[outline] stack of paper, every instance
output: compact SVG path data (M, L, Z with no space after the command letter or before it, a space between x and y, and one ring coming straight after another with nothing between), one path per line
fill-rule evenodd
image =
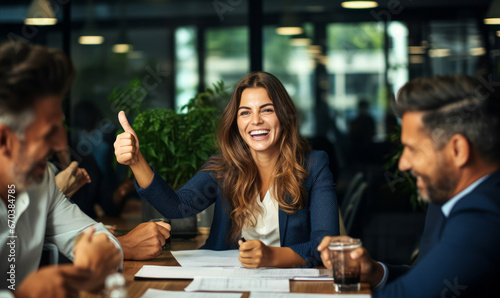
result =
M201 293L187 292L173 291L169 291L154 289L149 288L140 298L162 298L166 297L185 298L241 298L242 294L240 293Z
M329 294L318 294L298 293L250 293L250 294L249 298L330 298L335 297L358 298L370 298L371 296L372 295L366 294L333 294L335 295Z
M180 265L183 267L242 267L242 266L238 259L239 257L239 250L234 249L232 250L224 250L220 251L199 249L196 250L170 251Z
M217 293L195 292L189 292L169 291L153 289L148 289L144 295L140 298L161 298L165 297L188 298L241 298L242 294L240 293ZM272 293L254 292L250 292L250 298L328 298L335 297L358 298L370 298L371 296L367 294L334 294L336 295L328 294L318 294L296 293Z
M195 277L193 281L185 290L189 292L196 291L245 291L268 292L289 292L290 290L289 280L287 279L250 278L220 277Z
M172 266L159 266L145 265L136 273L135 278L185 279L194 279L184 291L190 292L199 291L209 291L216 292L227 291L236 292L240 291L259 292L259 297L265 297L260 295L274 295L268 292L277 292L286 293L290 292L290 279L311 280L318 280L331 279L331 270L305 269L294 269L268 268L250 269L244 268L238 260L239 254L238 250L215 251L211 250L191 250L187 251L172 251L173 255L182 267ZM142 298L150 298L165 295L166 291L148 290ZM184 298L199 297L214 298L207 293L199 293L207 296L188 296L196 293L175 292L177 297ZM220 293L211 293L217 297L230 298L240 297L240 294L229 294L234 296L224 296ZM269 298L279 298L283 296L269 296ZM299 294L303 298L305 294ZM184 293L181 297L180 293Z
M196 267L159 266L151 265L144 265L135 275L136 278L148 278L171 279L192 279L197 276L216 277L243 277L247 278L251 277L260 278L274 278L291 279L299 277L304 278L316 278L320 277L320 271L317 269L308 268L304 269L281 269L277 268L269 269L258 269L236 268Z

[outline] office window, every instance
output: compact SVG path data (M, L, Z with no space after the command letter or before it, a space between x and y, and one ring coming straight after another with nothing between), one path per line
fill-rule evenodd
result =
M357 114L358 103L363 100L369 103L369 112L375 118L377 125L377 132L382 132L383 102L386 96L385 77L384 32L384 27L382 23L353 23L345 24L341 23L329 24L327 28L328 58L327 70L333 83L329 90L328 104L334 111L336 128L341 132L348 133L348 124Z
M199 62L197 58L196 47L196 32L195 27L181 27L175 30L176 73L176 77L175 81L176 85L176 109L178 110L183 106L188 103L188 101L196 95L199 82L198 71L198 64Z
M471 75L475 75L478 68L483 67L479 64L480 58L486 55L483 39L478 28L477 22L472 20L466 21L433 21L429 23L430 32L429 37L430 47L428 53L432 69L432 74L436 74L465 73Z
M315 65L311 55L308 53L306 45L293 45L290 36L280 35L276 33L276 26L265 26L263 34L264 53L263 66L264 70L276 76L282 82L293 101L297 109L299 116L301 134L306 137L313 136L315 132L314 121L314 113L313 78ZM312 30L312 25L306 24L304 27L310 37Z
M388 80L389 88L392 87L392 89L387 91L389 97L391 92L397 95L397 91L409 80L408 61L408 29L406 25L397 21L388 23L387 32L389 41L388 64ZM418 61L423 60L421 55L416 55Z
M249 72L248 32L247 28L243 26L241 27L210 28L206 30L206 48L205 69L206 73L205 78L205 83L207 87L211 87L213 83L223 80L225 84L232 87L243 77Z

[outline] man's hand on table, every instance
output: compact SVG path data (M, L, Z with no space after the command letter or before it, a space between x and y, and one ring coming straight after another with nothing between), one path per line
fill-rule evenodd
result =
M81 282L83 290L90 291L95 291L101 289L104 285L106 277L110 274L116 272L122 260L121 254L118 248L110 240L107 234L104 233L94 234L94 228L92 227L85 231L75 243L74 254L74 266L85 269L90 269L92 272L92 277Z
M356 249L351 252L351 257L354 259L359 259L361 268L361 282L369 283L372 288L376 286L382 279L384 274L384 270L381 264L373 260L370 256L364 246ZM327 269L332 269L332 263L330 257L330 253L329 246L330 242L335 240L342 239L351 239L347 236L325 236L317 249L321 254L322 261L324 265Z
M162 247L170 236L170 232L171 228L170 224L162 222L148 222L140 224L126 235L117 238L119 241L122 247L125 259L136 260L147 260L157 256L162 252Z
M56 265L43 267L27 276L25 280L21 284L18 289L14 292L15 297L19 298L32 297L52 297L56 298L75 297L79 297L79 291L82 290L82 282L91 279L93 274L92 270L88 269L79 268L71 264L66 264L62 265Z

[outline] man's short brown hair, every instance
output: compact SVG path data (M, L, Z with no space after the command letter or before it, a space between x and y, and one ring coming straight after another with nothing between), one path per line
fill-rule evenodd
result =
M9 126L16 131L17 119L20 115L32 109L34 101L38 98L53 95L64 95L69 89L74 80L76 73L74 66L69 57L60 50L43 46L20 42L6 42L0 46L0 124L4 124Z
M484 160L500 164L500 91L487 84L486 80L463 75L447 75L413 79L403 86L399 91L397 100L393 106L396 113L402 117L405 112L417 111L425 113L422 119L425 131L433 140L436 148L442 148L454 134L460 134L464 136Z

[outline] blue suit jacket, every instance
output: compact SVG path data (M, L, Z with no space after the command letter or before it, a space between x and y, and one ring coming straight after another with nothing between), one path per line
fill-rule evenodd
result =
M307 155L305 168L309 173L305 186L307 192L305 207L294 214L289 214L279 209L279 223L280 243L281 247L290 247L308 262L308 266L318 266L322 263L317 247L325 235L339 235L339 228L338 207L333 178L328 166L328 157L326 153L321 151L311 151ZM237 241L228 243L227 238L230 229L229 204L224 198L220 187L210 171L200 171L175 193L168 185L156 172L152 183L144 189L135 184L138 194L149 202L161 213L167 218L182 218L194 215L202 211L215 202L214 216L209 237L202 248L206 249L221 250L238 248Z
M462 198L453 208L448 217L440 219L436 211L437 206L432 206L428 212L432 212L431 219L436 225L434 229L426 226L423 239L422 246L424 255L414 267L406 272L400 267L389 267L389 280L401 275L380 291L374 294L375 297L498 297L498 285L500 274L500 171L493 173L470 193Z
M441 210L441 206L436 204L430 203L427 209L425 224L419 247L419 252L418 257L416 263L423 259L436 243L438 242L442 232L445 225L445 218ZM411 269L411 267L406 265L394 265L385 264L389 269L388 273L388 277L387 284L393 281Z

